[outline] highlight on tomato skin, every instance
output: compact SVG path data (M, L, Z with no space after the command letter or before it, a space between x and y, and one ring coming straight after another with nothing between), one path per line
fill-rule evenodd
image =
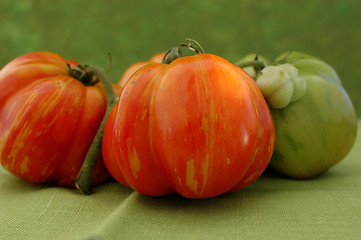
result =
M55 53L47 52L33 52L19 57L8 63L0 72L0 86L2 90L0 94L0 160L3 167L16 176L26 181L33 182L51 182L61 186L74 187L74 182L90 145L96 133L105 111L106 105L105 93L101 87L94 85L85 86L81 81L70 76L68 70L68 63L76 65L76 61L68 61ZM110 177L108 172L104 165L101 155L99 155L92 177L92 185L103 182Z
M121 183L131 187L143 195L160 196L175 192L186 198L205 198L214 197L227 192L236 191L250 184L257 179L266 167L273 153L275 136L273 121L266 103L260 91L252 78L240 68L215 55L202 53L197 55L178 58L169 64L155 63L141 67L127 82L116 106L109 117L104 131L103 144L103 159L112 176Z
M237 183L230 191L231 192L236 191L245 187L249 185L257 179L263 172L269 164L270 159L272 158L275 146L275 132L274 123L272 118L269 113L269 109L265 100L259 99L259 101L254 101L255 108L261 110L257 112L259 126L272 126L270 127L259 127L258 130L258 148L257 148L253 159L246 174L243 176L242 180ZM255 82L243 69L239 68L241 75L246 79L248 84L252 93L257 96L262 93Z

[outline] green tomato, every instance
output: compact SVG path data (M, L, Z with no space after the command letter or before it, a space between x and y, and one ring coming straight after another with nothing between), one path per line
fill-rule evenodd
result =
M270 108L274 121L276 133L276 139L275 150L269 166L286 175L295 178L311 178L319 175L340 161L348 154L355 142L357 130L357 121L355 111L348 95L344 89L338 76L334 69L326 63L312 56L297 52L282 54L276 61L280 63L287 63L291 64L298 69L298 76L306 82L307 87L305 92L301 98L296 101L292 102L284 108L278 109Z

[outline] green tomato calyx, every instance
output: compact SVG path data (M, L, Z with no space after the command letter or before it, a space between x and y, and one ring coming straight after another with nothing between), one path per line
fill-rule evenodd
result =
M302 78L298 76L298 69L290 64L282 64L275 66L271 65L266 67L261 70L257 77L256 82L258 86L263 94L269 106L269 107L278 109L283 108L287 106L292 102L294 102L298 100L305 94L307 86L306 85L306 81Z
M249 74L252 78L256 79L257 76L260 71L268 65L268 61L261 55L260 55L252 53L247 55L238 61L234 63L236 66L240 67Z

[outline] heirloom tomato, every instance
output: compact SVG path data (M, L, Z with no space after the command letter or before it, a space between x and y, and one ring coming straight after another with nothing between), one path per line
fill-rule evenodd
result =
M327 63L315 57L299 52L290 52L281 55L272 63L261 70L255 78L257 83L269 105L275 126L276 134L276 142L274 154L270 162L269 166L290 177L297 178L311 178L319 175L343 159L351 149L356 139L357 127L356 115L351 100L346 92L336 71Z
M161 63L164 55L166 53L158 53L151 57L149 61L143 61L132 64L131 66L127 68L125 72L123 74L118 83L123 89L125 85L128 80L134 72L140 68L148 64L153 63Z
M33 182L51 182L63 186L74 186L75 179L80 169L88 149L91 144L106 110L106 98L103 89L92 76L87 75L80 69L76 69L77 61L66 61L62 56L49 52L33 52L19 57L8 63L0 72L0 160L3 167L16 176L26 181ZM92 185L107 180L109 175L99 154L92 176Z
M104 130L103 143L103 157L110 174L121 183L134 189L142 194L154 196L166 195L175 192L186 198L207 198L238 190L246 186L258 178L268 164L274 149L274 127L270 113L262 94L252 78L240 68L220 57L212 54L201 53L193 56L179 57L169 63L149 64L139 69L127 82L116 106L109 116Z

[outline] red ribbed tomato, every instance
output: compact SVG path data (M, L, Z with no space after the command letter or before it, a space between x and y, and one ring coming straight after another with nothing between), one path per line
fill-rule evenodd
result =
M54 182L59 185L68 186L74 186L75 179L80 169L88 149L97 131L106 109L106 98L102 86L98 84L93 85L93 79L78 72L79 80L70 75L67 61L62 57L56 54L48 52L34 52L17 58L6 65L0 72L0 160L3 167L21 179L31 182ZM92 184L100 183L110 177L100 157L96 163L92 177ZM75 66L77 62L69 61L70 65Z
M175 192L187 198L206 198L237 190L246 186L258 178L266 167L274 150L274 127L270 112L262 95L253 79L240 68L217 56L210 54L198 54L193 56L181 57L168 64L163 63L146 65L133 74L127 83L116 106L108 117L103 136L103 157L106 165L112 176L121 183L131 187L143 194L156 196L169 194Z

